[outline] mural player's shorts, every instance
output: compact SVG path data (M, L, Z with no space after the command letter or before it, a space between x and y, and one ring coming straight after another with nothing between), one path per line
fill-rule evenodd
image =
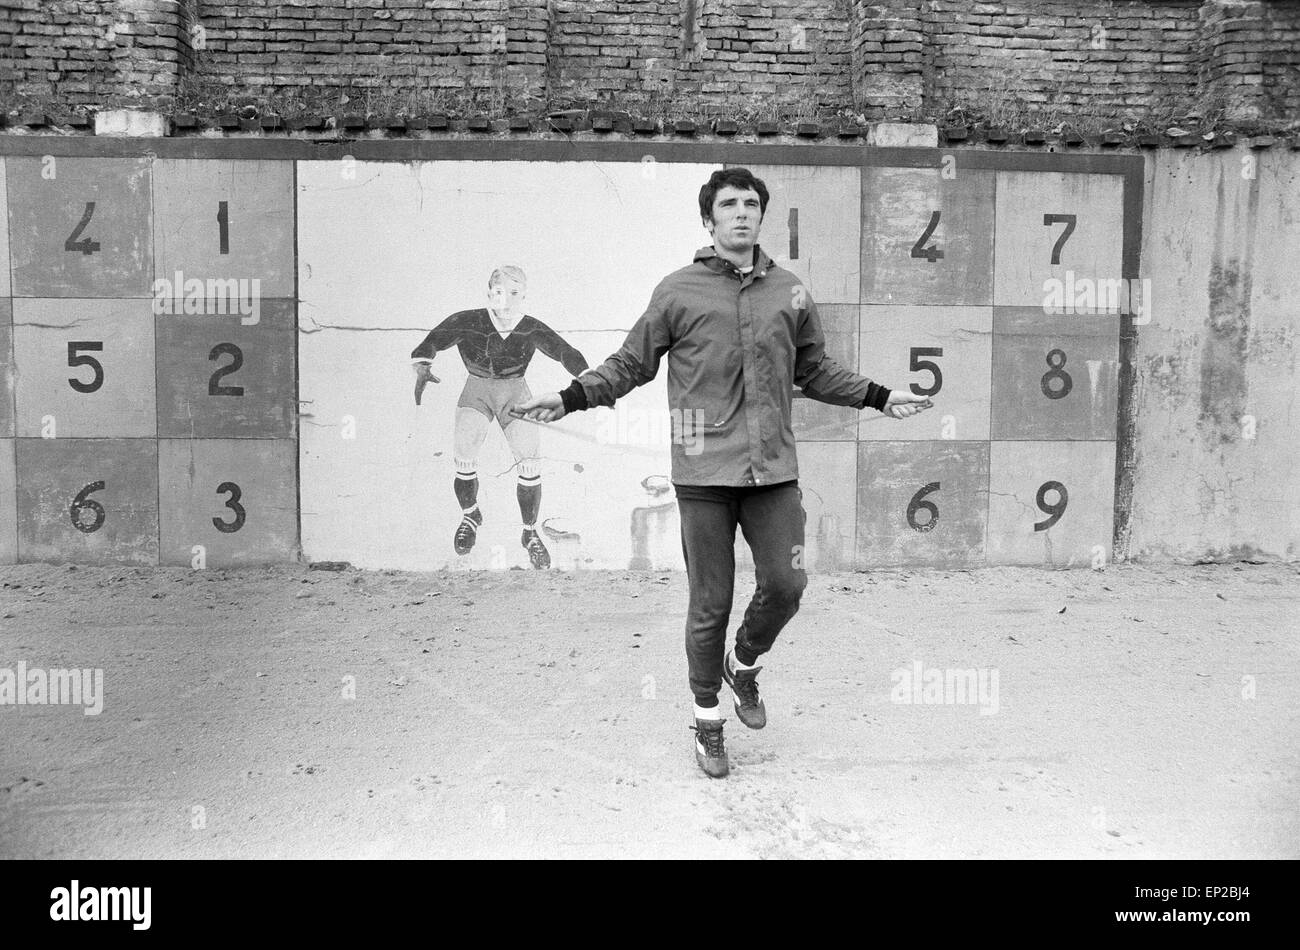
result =
M521 377L499 379L471 376L467 379L456 406L474 409L493 419L503 428L516 419L508 414L508 407L530 400L532 395L525 379Z

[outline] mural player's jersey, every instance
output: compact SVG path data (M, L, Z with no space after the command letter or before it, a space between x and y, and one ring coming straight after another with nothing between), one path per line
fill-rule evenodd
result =
M587 362L581 353L545 324L528 315L523 316L513 330L503 337L494 324L486 307L454 313L433 329L411 355L414 360L430 360L440 351L457 347L470 375L484 378L499 379L518 378L524 375L535 353L539 351L560 363L571 375L576 376L588 368Z

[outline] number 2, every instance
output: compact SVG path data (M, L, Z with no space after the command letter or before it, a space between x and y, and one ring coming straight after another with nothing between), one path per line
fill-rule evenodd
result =
M214 361L224 354L232 357L232 362L215 370L209 380L208 395L244 396L244 388L240 386L232 386L221 384L220 380L225 376L236 372L243 364L243 355L241 350L235 343L223 342L215 345L210 352L209 360Z

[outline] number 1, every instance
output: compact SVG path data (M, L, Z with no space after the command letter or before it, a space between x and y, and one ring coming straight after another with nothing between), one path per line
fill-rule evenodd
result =
M227 201L220 201L217 215L217 219L219 226L219 242L220 246L219 251L220 254L229 254L229 237L228 228L229 218Z

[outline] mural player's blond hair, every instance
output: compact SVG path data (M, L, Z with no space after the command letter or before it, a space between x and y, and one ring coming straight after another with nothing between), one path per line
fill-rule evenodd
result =
M527 284L526 275L520 267L513 265L502 265L495 268L491 273L488 283L489 289L507 279L517 282L522 287L526 290Z

